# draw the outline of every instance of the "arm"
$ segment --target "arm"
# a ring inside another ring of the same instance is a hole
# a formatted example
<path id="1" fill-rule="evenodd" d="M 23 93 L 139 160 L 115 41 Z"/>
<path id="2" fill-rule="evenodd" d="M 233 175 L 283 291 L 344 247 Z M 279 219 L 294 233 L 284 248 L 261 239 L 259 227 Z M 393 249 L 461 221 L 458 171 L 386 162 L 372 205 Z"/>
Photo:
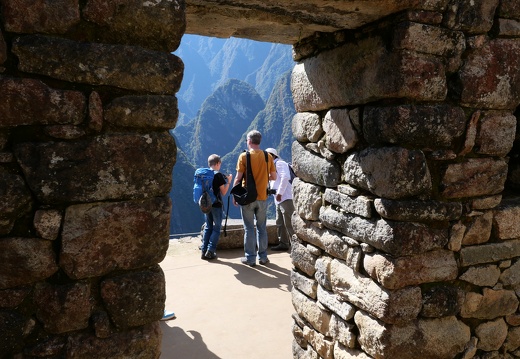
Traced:
<path id="1" fill-rule="evenodd" d="M 280 179 L 279 185 L 277 189 L 276 197 L 277 201 L 281 201 L 282 196 L 285 192 L 287 187 L 289 186 L 290 174 L 288 165 L 284 162 L 280 161 L 276 164 L 279 165 L 277 168 Z"/>
<path id="2" fill-rule="evenodd" d="M 232 174 L 228 174 L 230 175 L 227 175 L 227 179 L 226 183 L 220 186 L 220 192 L 223 197 L 226 193 L 227 193 L 230 186 L 230 185 L 232 178 Z"/>

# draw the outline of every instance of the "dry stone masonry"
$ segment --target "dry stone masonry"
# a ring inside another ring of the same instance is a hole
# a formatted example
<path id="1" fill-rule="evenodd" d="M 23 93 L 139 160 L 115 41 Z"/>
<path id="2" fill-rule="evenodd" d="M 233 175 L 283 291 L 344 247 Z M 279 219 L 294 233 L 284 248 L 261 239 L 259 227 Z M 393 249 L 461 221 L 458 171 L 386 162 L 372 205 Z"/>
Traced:
<path id="1" fill-rule="evenodd" d="M 176 146 L 168 131 L 175 126 L 178 114 L 176 94 L 182 80 L 183 62 L 170 53 L 177 48 L 185 28 L 185 4 L 181 1 L 142 2 L 17 0 L 1 0 L 0 5 L 0 182 L 0 358 L 159 358 L 161 345 L 161 333 L 158 321 L 163 315 L 165 296 L 165 277 L 159 265 L 167 250 L 169 234 L 171 171 L 175 162 Z"/>
<path id="2" fill-rule="evenodd" d="M 399 359 L 498 358 L 520 358 L 520 211 L 517 115 L 520 102 L 520 6 L 517 1 L 445 1 L 429 11 L 405 11 L 359 29 L 312 36 L 294 45 L 295 67 L 292 74 L 292 88 L 297 115 L 293 117 L 293 165 L 299 177 L 294 183 L 295 213 L 292 259 L 295 268 L 292 274 L 294 317 L 294 358 L 354 359 L 381 358 Z"/>
<path id="3" fill-rule="evenodd" d="M 163 313 L 165 294 L 164 274 L 158 264 L 167 250 L 171 203 L 168 196 L 177 147 L 167 131 L 175 126 L 178 113 L 175 95 L 182 80 L 183 62 L 173 54 L 185 32 L 219 36 L 236 36 L 294 44 L 293 96 L 297 114 L 293 119 L 293 163 L 299 178 L 294 181 L 295 212 L 292 245 L 293 357 L 304 359 L 495 359 L 520 358 L 520 137 L 517 123 L 520 101 L 520 3 L 515 0 L 458 0 L 342 2 L 253 0 L 228 2 L 167 0 L 153 1 L 129 0 L 0 0 L 0 358 L 159 358 L 162 338 L 158 321 Z"/>

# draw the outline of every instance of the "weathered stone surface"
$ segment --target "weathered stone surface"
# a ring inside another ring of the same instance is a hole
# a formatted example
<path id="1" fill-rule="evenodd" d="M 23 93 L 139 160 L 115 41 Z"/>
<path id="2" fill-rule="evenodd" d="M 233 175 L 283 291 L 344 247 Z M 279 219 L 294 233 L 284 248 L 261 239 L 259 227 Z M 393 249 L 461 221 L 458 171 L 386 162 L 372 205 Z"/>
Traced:
<path id="1" fill-rule="evenodd" d="M 56 263 L 54 251 L 52 249 L 52 242 L 34 238 L 2 238 L 0 241 L 0 289 L 10 288 L 33 283 L 43 280 L 49 277 L 57 271 L 58 267 Z"/>
<path id="2" fill-rule="evenodd" d="M 483 294 L 472 292 L 466 293 L 466 298 L 461 310 L 460 315 L 464 318 L 493 319 L 507 315 L 512 314 L 517 310 L 519 303 L 514 291 L 506 290 L 495 290 L 488 288 L 483 288 Z"/>
<path id="3" fill-rule="evenodd" d="M 516 260 L 514 264 L 510 267 L 504 270 L 500 275 L 500 281 L 503 285 L 508 287 L 511 286 L 515 286 L 519 284 L 520 284 L 520 260 Z"/>
<path id="4" fill-rule="evenodd" d="M 495 265 L 486 265 L 482 266 L 477 266 L 468 268 L 459 278 L 465 281 L 478 286 L 485 287 L 494 287 L 498 280 L 501 274 L 500 269 Z"/>
<path id="5" fill-rule="evenodd" d="M 317 261 L 317 256 L 313 254 L 303 245 L 292 240 L 291 247 L 291 260 L 294 266 L 299 269 L 305 273 L 309 276 L 313 277 L 316 270 L 315 267 L 316 259 Z"/>
<path id="6" fill-rule="evenodd" d="M 60 210 L 37 210 L 34 216 L 33 224 L 37 233 L 39 237 L 50 240 L 55 240 L 58 236 L 63 216 Z"/>
<path id="7" fill-rule="evenodd" d="M 292 220 L 293 228 L 301 240 L 312 244 L 324 250 L 329 254 L 340 259 L 345 259 L 348 253 L 349 245 L 341 237 L 339 233 L 331 231 L 327 229 L 319 228 L 313 225 L 313 222 L 307 221 L 298 216 L 293 216 Z"/>
<path id="8" fill-rule="evenodd" d="M 460 251 L 460 250 L 462 246 L 462 240 L 464 236 L 466 230 L 466 226 L 459 221 L 451 226 L 449 232 L 449 236 L 448 249 L 449 249 L 456 252 Z"/>
<path id="9" fill-rule="evenodd" d="M 62 236 L 62 245 L 60 253 L 60 267 L 72 278 L 78 279 L 104 275 L 114 270 L 122 270 L 146 267 L 158 263 L 163 259 L 168 247 L 170 207 L 170 201 L 168 197 L 159 197 L 142 201 L 81 204 L 68 207 L 65 214 Z"/>
<path id="10" fill-rule="evenodd" d="M 90 302 L 91 294 L 91 289 L 90 284 L 82 282 L 75 282 L 77 283 L 62 285 L 38 284 L 35 289 L 34 297 L 34 301 L 37 307 L 37 317 L 43 324 L 46 331 L 56 334 L 87 328 L 89 324 L 89 320 L 93 303 Z"/>
<path id="11" fill-rule="evenodd" d="M 12 308 L 16 307 L 23 302 L 27 295 L 31 293 L 31 287 L 21 287 L 14 289 L 6 289 L 0 290 L 0 308 Z"/>
<path id="12" fill-rule="evenodd" d="M 493 243 L 476 246 L 471 246 L 462 248 L 460 254 L 460 264 L 463 266 L 495 262 L 509 259 L 520 256 L 520 240 L 511 240 L 500 243 Z"/>
<path id="13" fill-rule="evenodd" d="M 326 135 L 325 139 L 325 143 L 328 149 L 336 153 L 345 153 L 356 145 L 358 141 L 358 135 L 351 122 L 349 116 L 347 109 L 330 109 L 325 116 L 322 125 Z"/>
<path id="14" fill-rule="evenodd" d="M 363 132 L 366 140 L 371 144 L 391 144 L 407 145 L 422 149 L 432 149 L 451 148 L 456 140 L 464 134 L 466 118 L 462 108 L 443 104 L 436 105 L 404 105 L 388 107 L 380 107 L 366 106 L 363 117 Z"/>
<path id="15" fill-rule="evenodd" d="M 297 290 L 293 289 L 291 292 L 292 296 L 292 303 L 295 310 L 299 316 L 305 319 L 308 323 L 312 325 L 314 329 L 318 331 L 323 334 L 328 335 L 329 331 L 329 325 L 331 318 L 331 314 L 326 310 L 317 304 L 317 302 L 309 298 Z"/>
<path id="16" fill-rule="evenodd" d="M 326 188 L 323 198 L 325 201 L 340 207 L 347 212 L 350 213 L 359 215 L 363 217 L 370 218 L 372 217 L 372 206 L 373 200 L 367 197 L 363 196 L 359 196 L 353 197 L 343 194 L 338 191 Z"/>
<path id="17" fill-rule="evenodd" d="M 46 126 L 44 130 L 50 136 L 59 139 L 64 139 L 68 140 L 75 139 L 85 136 L 86 132 L 82 127 L 69 125 L 54 125 L 50 126 Z"/>
<path id="18" fill-rule="evenodd" d="M 382 219 L 377 221 L 370 220 L 359 217 L 353 215 L 340 213 L 326 206 L 320 213 L 320 219 L 326 227 L 342 233 L 358 241 L 364 242 L 389 254 L 396 256 L 410 255 L 422 253 L 435 249 L 443 247 L 448 241 L 448 228 L 432 228 L 423 224 L 411 222 L 395 222 Z"/>
<path id="19" fill-rule="evenodd" d="M 6 45 L 1 29 L 0 31 L 0 65 L 1 65 L 6 61 L 7 57 L 7 45 Z"/>
<path id="20" fill-rule="evenodd" d="M 66 353 L 66 357 L 71 359 L 92 358 L 102 358 L 125 359 L 129 358 L 138 359 L 142 359 L 159 358 L 161 350 L 161 340 L 162 334 L 159 322 L 156 322 L 124 332 L 115 333 L 111 336 L 107 338 L 97 338 L 93 334 L 80 332 L 71 335 L 67 343 Z"/>
<path id="21" fill-rule="evenodd" d="M 307 150 L 299 142 L 294 141 L 292 145 L 293 166 L 295 171 L 302 180 L 326 187 L 335 187 L 341 181 L 341 170 L 340 166 L 337 162 L 328 160 L 317 155 Z"/>
<path id="22" fill-rule="evenodd" d="M 121 43 L 131 45 L 137 45 L 159 51 L 171 52 L 177 50 L 186 27 L 185 10 L 185 1 L 161 1 L 149 2 L 137 0 L 122 0 L 118 1 L 98 0 L 88 0 L 82 12 L 85 19 L 100 26 L 98 31 L 91 35 L 93 41 Z"/>
<path id="23" fill-rule="evenodd" d="M 506 156 L 511 150 L 515 136 L 516 125 L 517 121 L 515 116 L 509 113 L 491 112 L 487 112 L 480 120 L 479 130 L 476 138 L 475 151 L 477 153 L 502 157 Z"/>
<path id="24" fill-rule="evenodd" d="M 292 344 L 292 348 L 293 356 L 294 356 L 301 359 L 319 359 L 319 357 L 315 350 L 310 345 L 306 345 L 302 347 L 294 340 Z M 303 331 L 301 335 L 303 336 Z"/>
<path id="25" fill-rule="evenodd" d="M 13 227 L 16 220 L 25 214 L 31 209 L 32 201 L 31 194 L 26 186 L 22 177 L 17 175 L 11 174 L 4 172 L 0 169 L 0 236 L 9 234 Z"/>
<path id="26" fill-rule="evenodd" d="M 327 290 L 331 291 L 332 287 L 330 279 L 330 265 L 332 258 L 327 256 L 323 256 L 316 259 L 315 265 L 315 270 L 314 277 L 317 281 L 319 285 Z M 318 297 L 320 303 L 324 304 L 324 301 Z M 325 293 L 321 294 L 324 295 Z"/>
<path id="27" fill-rule="evenodd" d="M 306 59 L 295 65 L 292 73 L 291 86 L 296 112 L 316 111 L 356 104 L 362 104 L 386 98 L 407 98 L 417 101 L 443 101 L 447 92 L 444 66 L 436 57 L 419 54 L 403 50 L 389 53 L 386 45 L 381 37 L 373 36 L 353 43 L 349 43 Z M 358 85 L 345 87 L 345 83 L 354 83 Z"/>
<path id="28" fill-rule="evenodd" d="M 67 337 L 65 336 L 52 335 L 38 341 L 37 340 L 37 344 L 28 348 L 24 349 L 24 354 L 31 356 L 38 357 L 46 357 L 59 356 L 63 354 L 66 345 Z"/>
<path id="29" fill-rule="evenodd" d="M 300 291 L 307 296 L 313 299 L 317 299 L 317 290 L 318 284 L 316 280 L 307 277 L 295 271 L 291 271 L 290 277 L 292 286 Z"/>
<path id="30" fill-rule="evenodd" d="M 464 236 L 462 240 L 462 245 L 472 245 L 479 244 L 487 242 L 490 238 L 491 230 L 492 226 L 493 214 L 491 211 L 487 211 L 482 215 L 471 217 L 467 223 L 465 223 L 466 229 Z"/>
<path id="31" fill-rule="evenodd" d="M 443 318 L 418 320 L 400 326 L 384 324 L 372 318 L 362 311 L 358 311 L 355 316 L 355 321 L 360 331 L 359 341 L 363 350 L 374 358 L 425 359 L 442 359 L 455 358 L 458 353 L 462 352 L 466 344 L 470 339 L 470 328 L 453 316 Z"/>
<path id="32" fill-rule="evenodd" d="M 105 118 L 106 123 L 119 127 L 125 127 L 155 129 L 170 129 L 175 127 L 178 117 L 179 110 L 177 104 L 177 98 L 174 96 L 125 96 L 116 98 L 109 104 L 105 110 Z"/>
<path id="33" fill-rule="evenodd" d="M 296 211 L 300 217 L 310 220 L 317 220 L 319 216 L 319 210 L 322 205 L 322 197 L 323 189 L 319 186 L 309 183 L 304 182 L 298 178 L 294 178 L 292 186 L 293 190 L 293 200 Z"/>
<path id="34" fill-rule="evenodd" d="M 306 142 L 317 142 L 322 136 L 324 132 L 322 126 L 320 117 L 318 114 L 309 112 L 305 112 L 301 113 L 297 113 L 293 116 L 292 123 L 292 131 L 294 136 L 297 141 L 305 143 Z"/>
<path id="35" fill-rule="evenodd" d="M 119 328 L 125 328 L 143 325 L 161 319 L 164 312 L 164 303 L 166 298 L 164 273 L 158 265 L 151 270 L 148 270 L 115 276 L 106 279 L 101 282 L 101 296 L 109 314 L 114 324 Z"/>
<path id="36" fill-rule="evenodd" d="M 327 338 L 322 334 L 312 329 L 307 326 L 303 327 L 303 334 L 307 341 L 316 351 L 318 355 L 322 358 L 332 358 L 333 352 L 333 348 L 334 344 L 331 340 Z"/>
<path id="37" fill-rule="evenodd" d="M 520 313 L 516 313 L 514 314 L 505 316 L 505 319 L 509 326 L 520 326 Z"/>
<path id="38" fill-rule="evenodd" d="M 363 188 L 379 196 L 392 199 L 396 199 L 418 195 L 431 191 L 431 178 L 423 151 L 413 150 L 397 147 L 384 147 L 382 148 L 368 148 L 359 152 L 351 154 L 345 162 L 343 168 L 345 180 L 349 184 Z"/>
<path id="39" fill-rule="evenodd" d="M 38 35 L 30 35 L 16 39 L 13 45 L 13 52 L 19 57 L 19 67 L 21 71 L 43 75 L 66 81 L 96 85 L 104 85 L 118 87 L 124 89 L 161 94 L 173 95 L 179 90 L 184 66 L 181 60 L 173 54 L 157 52 L 134 46 L 100 44 L 94 43 L 82 43 L 69 40 Z M 128 61 L 129 57 L 133 61 Z"/>
<path id="40" fill-rule="evenodd" d="M 517 55 L 520 50 L 520 40 L 516 39 L 495 39 L 489 41 L 474 49 L 470 50 L 462 68 L 459 73 L 461 89 L 461 100 L 462 104 L 469 107 L 499 109 L 514 109 L 520 101 L 520 88 L 518 84 L 520 81 L 520 59 Z"/>
<path id="41" fill-rule="evenodd" d="M 393 46 L 400 49 L 404 49 L 416 51 L 422 53 L 427 53 L 445 57 L 452 57 L 461 54 L 465 48 L 465 39 L 462 32 L 454 31 L 436 26 L 430 26 L 423 23 L 411 22 L 403 22 L 397 25 L 393 41 Z"/>
<path id="42" fill-rule="evenodd" d="M 384 289 L 379 286 L 371 279 L 363 276 L 339 260 L 334 259 L 331 264 L 331 280 L 334 292 L 338 294 L 346 300 L 361 309 L 366 311 L 372 315 L 386 323 L 403 323 L 415 319 L 421 310 L 422 300 L 420 288 L 416 287 L 410 287 L 394 291 Z"/>
<path id="43" fill-rule="evenodd" d="M 385 218 L 398 221 L 414 221 L 418 222 L 427 221 L 451 221 L 459 219 L 462 214 L 462 204 L 458 202 L 421 201 L 408 200 L 396 201 L 384 198 L 378 198 L 374 200 L 375 208 L 378 214 Z"/>
<path id="44" fill-rule="evenodd" d="M 502 199 L 502 195 L 500 194 L 501 195 L 497 195 L 486 197 L 474 199 L 471 201 L 472 209 L 477 210 L 493 209 L 499 205 Z"/>
<path id="45" fill-rule="evenodd" d="M 491 351 L 500 349 L 506 338 L 508 333 L 508 328 L 503 318 L 495 319 L 497 320 L 482 323 L 475 328 L 475 335 L 479 340 L 477 344 L 477 348 L 486 351 Z"/>
<path id="46" fill-rule="evenodd" d="M 504 345 L 505 350 L 509 352 L 518 349 L 520 346 L 520 327 L 516 327 L 514 328 L 509 328 L 506 339 Z"/>
<path id="47" fill-rule="evenodd" d="M 429 318 L 435 318 L 458 315 L 464 301 L 464 294 L 463 290 L 455 286 L 448 284 L 441 284 L 433 284 L 423 291 L 423 306 L 420 315 Z"/>
<path id="48" fill-rule="evenodd" d="M 449 281 L 457 278 L 458 274 L 458 269 L 456 260 L 453 252 L 446 250 L 436 250 L 413 256 L 402 257 L 394 258 L 375 253 L 365 255 L 363 265 L 366 273 L 386 288 L 394 290 L 408 286 L 434 282 Z"/>
<path id="49" fill-rule="evenodd" d="M 511 239 L 520 237 L 520 224 L 518 220 L 520 216 L 520 198 L 515 197 L 511 197 L 503 200 L 499 207 L 494 210 L 493 225 L 494 232 L 497 237 L 502 240 Z"/>
<path id="50" fill-rule="evenodd" d="M 492 28 L 495 11 L 499 3 L 499 0 L 476 0 L 478 1 L 464 2 L 455 2 L 450 4 L 445 15 L 444 24 L 450 28 L 457 30 L 461 30 L 471 34 L 484 33 L 488 32 Z"/>
<path id="51" fill-rule="evenodd" d="M 330 331 L 331 335 L 335 340 L 337 344 L 346 346 L 347 348 L 351 348 L 355 347 L 357 338 L 355 325 L 348 323 L 336 315 L 333 314 L 331 318 L 330 327 Z M 354 313 L 352 313 L 353 318 Z M 334 358 L 337 359 L 337 357 Z"/>
<path id="52" fill-rule="evenodd" d="M 0 76 L 0 111 L 2 115 L 0 118 L 0 127 L 7 127 L 29 125 L 68 124 L 77 125 L 83 121 L 86 104 L 86 100 L 83 94 L 78 91 L 62 90 L 53 89 L 38 80 L 30 79 L 23 79 Z"/>
<path id="53" fill-rule="evenodd" d="M 70 29 L 80 21 L 80 12 L 78 0 L 13 0 L 6 0 L 2 2 L 3 10 L 3 14 L 5 21 L 5 27 L 7 31 L 18 33 L 34 33 L 63 34 Z"/>
<path id="54" fill-rule="evenodd" d="M 176 149 L 173 138 L 167 133 L 136 134 L 120 134 L 101 136 L 74 142 L 23 143 L 15 147 L 15 153 L 33 192 L 43 203 L 81 202 L 114 199 L 144 198 L 167 193 L 171 190 L 171 169 L 175 161 Z"/>
<path id="55" fill-rule="evenodd" d="M 88 110 L 88 128 L 96 132 L 100 132 L 102 128 L 103 124 L 103 106 L 102 101 L 98 92 L 94 91 L 89 95 Z"/>
<path id="56" fill-rule="evenodd" d="M 498 26 L 497 24 L 498 29 L 497 31 L 499 36 L 504 37 L 519 37 L 520 35 L 520 21 L 509 19 L 498 19 Z"/>
<path id="57" fill-rule="evenodd" d="M 352 349 L 344 346 L 339 343 L 336 343 L 334 347 L 334 359 L 371 359 L 371 357 L 366 354 L 362 351 L 356 349 Z"/>
<path id="58" fill-rule="evenodd" d="M 15 311 L 0 311 L 0 353 L 5 354 L 9 354 L 21 350 L 23 346 L 25 319 L 21 314 Z"/>
<path id="59" fill-rule="evenodd" d="M 355 308 L 348 303 L 342 300 L 340 296 L 334 293 L 328 291 L 319 285 L 317 295 L 318 293 L 318 301 L 327 308 L 334 312 L 337 316 L 343 320 L 347 321 L 353 318 L 355 313 Z"/>
<path id="60" fill-rule="evenodd" d="M 507 175 L 507 163 L 504 159 L 482 158 L 469 158 L 465 162 L 449 164 L 442 178 L 441 189 L 442 195 L 447 198 L 458 198 L 479 196 L 496 194 L 502 192 Z"/>

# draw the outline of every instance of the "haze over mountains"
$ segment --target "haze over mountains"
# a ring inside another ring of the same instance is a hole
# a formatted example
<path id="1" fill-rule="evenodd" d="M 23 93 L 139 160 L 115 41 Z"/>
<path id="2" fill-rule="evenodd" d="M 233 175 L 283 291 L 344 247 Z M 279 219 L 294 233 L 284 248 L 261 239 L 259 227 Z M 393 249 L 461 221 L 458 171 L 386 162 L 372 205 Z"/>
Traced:
<path id="1" fill-rule="evenodd" d="M 178 147 L 177 161 L 173 171 L 173 186 L 170 194 L 173 203 L 170 233 L 174 234 L 198 232 L 204 221 L 202 214 L 192 199 L 193 173 L 197 167 L 207 167 L 207 157 L 213 153 L 219 154 L 223 160 L 221 172 L 235 174 L 236 160 L 240 152 L 246 149 L 245 134 L 252 129 L 258 129 L 263 135 L 262 148 L 273 147 L 277 149 L 281 157 L 290 161 L 292 137 L 291 122 L 295 112 L 290 89 L 290 73 L 294 65 L 291 46 L 258 42 L 234 38 L 228 39 L 209 38 L 185 34 L 176 55 L 181 57 L 185 65 L 184 79 L 178 97 L 180 114 L 178 124 L 172 132 Z M 240 211 L 231 204 L 229 212 L 230 218 L 240 218 Z M 223 199 L 227 208 L 227 198 Z"/>

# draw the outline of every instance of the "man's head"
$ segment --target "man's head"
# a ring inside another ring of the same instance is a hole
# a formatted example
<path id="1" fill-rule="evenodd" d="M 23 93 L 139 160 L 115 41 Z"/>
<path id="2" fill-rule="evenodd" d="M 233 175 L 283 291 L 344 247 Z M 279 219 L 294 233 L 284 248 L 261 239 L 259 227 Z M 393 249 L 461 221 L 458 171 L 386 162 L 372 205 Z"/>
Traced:
<path id="1" fill-rule="evenodd" d="M 247 141 L 254 145 L 260 145 L 262 137 L 261 133 L 260 132 L 256 130 L 251 130 L 253 131 L 248 132 L 247 137 Z"/>
<path id="2" fill-rule="evenodd" d="M 221 158 L 217 154 L 213 154 L 208 157 L 208 166 L 211 167 L 212 167 L 220 163 L 221 163 Z"/>

